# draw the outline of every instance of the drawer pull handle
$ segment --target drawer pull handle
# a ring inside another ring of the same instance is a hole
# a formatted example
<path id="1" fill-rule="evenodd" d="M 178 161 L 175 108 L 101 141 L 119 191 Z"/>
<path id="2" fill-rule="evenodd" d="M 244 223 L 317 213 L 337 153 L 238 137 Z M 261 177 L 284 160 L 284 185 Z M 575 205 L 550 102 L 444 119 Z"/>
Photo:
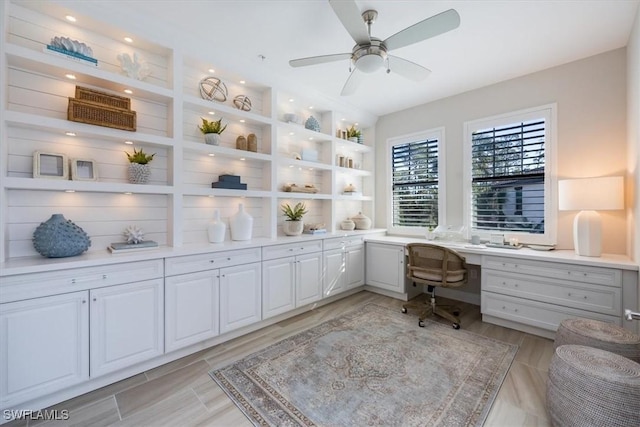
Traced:
<path id="1" fill-rule="evenodd" d="M 501 309 L 506 310 L 506 307 L 504 306 L 501 307 L 503 308 Z"/>
<path id="2" fill-rule="evenodd" d="M 519 309 L 514 309 L 514 313 L 515 311 L 517 314 L 518 310 Z"/>
<path id="3" fill-rule="evenodd" d="M 96 296 L 95 298 L 94 296 L 93 301 L 96 302 L 97 300 Z"/>
<path id="4" fill-rule="evenodd" d="M 82 302 L 82 304 L 86 304 L 87 301 L 83 299 Z"/>
<path id="5" fill-rule="evenodd" d="M 212 259 L 208 262 L 213 263 L 216 261 Z"/>
<path id="6" fill-rule="evenodd" d="M 585 300 L 589 298 L 585 295 L 583 298 L 584 298 Z"/>
<path id="7" fill-rule="evenodd" d="M 517 282 L 516 284 L 515 282 L 514 287 L 516 287 L 517 289 L 518 285 Z"/>
<path id="8" fill-rule="evenodd" d="M 569 297 L 573 295 L 569 292 L 568 295 Z"/>
<path id="9" fill-rule="evenodd" d="M 231 258 L 229 257 L 228 256 L 227 261 L 231 261 Z"/>
<path id="10" fill-rule="evenodd" d="M 294 250 L 295 249 L 291 248 L 289 250 L 290 252 Z"/>

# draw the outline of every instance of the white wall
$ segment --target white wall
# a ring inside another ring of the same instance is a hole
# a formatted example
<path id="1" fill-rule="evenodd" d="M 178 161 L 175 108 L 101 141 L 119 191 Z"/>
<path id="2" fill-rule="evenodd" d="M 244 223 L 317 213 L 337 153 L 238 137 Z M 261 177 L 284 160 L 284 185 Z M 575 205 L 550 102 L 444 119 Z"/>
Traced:
<path id="1" fill-rule="evenodd" d="M 388 198 L 385 174 L 387 163 L 384 147 L 388 138 L 441 126 L 445 127 L 446 173 L 446 220 L 448 224 L 463 224 L 462 162 L 463 122 L 555 102 L 558 107 L 558 178 L 615 175 L 625 175 L 627 170 L 627 142 L 626 49 L 622 48 L 578 61 L 538 72 L 384 116 L 379 119 L 376 126 L 376 227 L 386 227 Z M 603 213 L 603 253 L 627 254 L 627 217 L 624 211 Z M 558 212 L 558 249 L 569 249 L 573 247 L 572 222 L 576 212 Z"/>
<path id="2" fill-rule="evenodd" d="M 628 253 L 634 259 L 636 263 L 640 263 L 640 174 L 638 169 L 640 165 L 640 8 L 638 8 L 633 29 L 627 47 L 627 79 L 628 90 L 627 94 L 628 140 L 628 159 L 627 192 L 628 220 L 630 241 L 628 243 Z"/>

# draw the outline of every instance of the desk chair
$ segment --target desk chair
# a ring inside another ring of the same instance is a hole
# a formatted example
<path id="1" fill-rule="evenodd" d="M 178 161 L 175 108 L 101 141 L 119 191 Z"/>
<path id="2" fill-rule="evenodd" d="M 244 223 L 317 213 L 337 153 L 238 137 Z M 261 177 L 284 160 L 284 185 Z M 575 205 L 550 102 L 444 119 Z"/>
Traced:
<path id="1" fill-rule="evenodd" d="M 406 314 L 408 308 L 420 308 L 418 326 L 424 327 L 424 319 L 433 314 L 440 316 L 453 322 L 453 329 L 460 329 L 459 307 L 449 311 L 445 310 L 443 306 L 436 305 L 435 294 L 435 287 L 457 287 L 467 283 L 467 270 L 465 258 L 455 251 L 441 246 L 421 243 L 412 243 L 407 245 L 409 260 L 407 267 L 407 277 L 413 282 L 413 286 L 422 285 L 428 285 L 428 291 L 431 295 L 430 304 L 413 302 L 403 305 L 402 312 Z"/>

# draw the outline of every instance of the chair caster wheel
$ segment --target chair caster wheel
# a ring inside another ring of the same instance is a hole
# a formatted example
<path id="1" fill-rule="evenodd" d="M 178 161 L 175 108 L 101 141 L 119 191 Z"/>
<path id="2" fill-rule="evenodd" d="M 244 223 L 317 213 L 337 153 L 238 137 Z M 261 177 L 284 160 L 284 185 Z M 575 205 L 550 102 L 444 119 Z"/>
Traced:
<path id="1" fill-rule="evenodd" d="M 425 327 L 425 323 L 421 320 L 419 320 L 418 325 L 419 327 L 423 328 Z"/>
<path id="2" fill-rule="evenodd" d="M 460 325 L 457 323 L 453 323 L 452 325 L 453 329 L 457 329 L 456 330 L 460 329 Z"/>
<path id="3" fill-rule="evenodd" d="M 460 313 L 459 311 L 456 311 L 452 312 L 453 315 L 457 317 L 458 315 L 459 317 Z"/>
<path id="4" fill-rule="evenodd" d="M 403 307 L 401 310 L 402 313 L 406 314 L 407 313 L 407 309 Z"/>

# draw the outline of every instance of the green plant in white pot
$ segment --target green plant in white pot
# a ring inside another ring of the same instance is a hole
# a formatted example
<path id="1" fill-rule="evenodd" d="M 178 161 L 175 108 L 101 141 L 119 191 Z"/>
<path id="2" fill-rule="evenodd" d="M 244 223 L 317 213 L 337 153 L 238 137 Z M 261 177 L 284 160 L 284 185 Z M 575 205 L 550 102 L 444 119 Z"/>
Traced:
<path id="1" fill-rule="evenodd" d="M 220 136 L 224 131 L 228 125 L 222 125 L 222 117 L 218 120 L 214 121 L 210 121 L 205 118 L 201 118 L 203 124 L 197 128 L 204 134 L 205 138 L 205 143 L 211 145 L 220 145 Z"/>
<path id="2" fill-rule="evenodd" d="M 293 236 L 302 234 L 304 228 L 304 224 L 301 218 L 308 212 L 304 203 L 299 201 L 293 208 L 290 204 L 286 203 L 281 206 L 282 211 L 287 218 L 283 224 L 283 230 L 285 234 L 289 236 Z"/>
<path id="3" fill-rule="evenodd" d="M 148 182 L 151 172 L 149 164 L 153 159 L 156 153 L 150 155 L 144 152 L 142 148 L 138 150 L 134 149 L 133 154 L 125 152 L 129 160 L 128 175 L 128 179 L 130 183 L 139 184 L 145 184 Z"/>

